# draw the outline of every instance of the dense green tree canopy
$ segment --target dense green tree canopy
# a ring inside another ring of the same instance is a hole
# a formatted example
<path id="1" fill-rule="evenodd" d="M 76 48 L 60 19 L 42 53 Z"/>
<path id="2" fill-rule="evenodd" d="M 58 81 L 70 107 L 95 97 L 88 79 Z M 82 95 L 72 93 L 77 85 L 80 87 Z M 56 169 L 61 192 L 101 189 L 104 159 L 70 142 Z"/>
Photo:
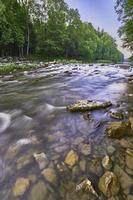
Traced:
<path id="1" fill-rule="evenodd" d="M 116 62 L 122 59 L 122 54 L 117 50 L 117 46 L 114 39 L 109 35 L 102 30 L 100 32 L 100 29 L 96 30 L 91 23 L 81 21 L 79 11 L 76 9 L 69 8 L 67 4 L 62 0 L 0 0 L 0 56 L 25 56 L 30 54 L 39 56 L 45 58 L 55 57 L 56 58 L 60 57 L 65 58 L 72 58 L 79 59 L 87 61 L 102 60 L 110 60 Z"/>

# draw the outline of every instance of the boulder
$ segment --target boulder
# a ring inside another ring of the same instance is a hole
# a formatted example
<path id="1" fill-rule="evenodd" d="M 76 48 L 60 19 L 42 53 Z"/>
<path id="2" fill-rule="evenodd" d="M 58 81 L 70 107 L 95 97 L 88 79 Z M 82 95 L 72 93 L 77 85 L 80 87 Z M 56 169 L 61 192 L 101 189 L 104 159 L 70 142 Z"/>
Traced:
<path id="1" fill-rule="evenodd" d="M 105 196 L 109 198 L 118 194 L 119 192 L 120 187 L 119 184 L 117 177 L 113 172 L 109 171 L 106 171 L 108 172 L 104 172 L 106 173 L 100 178 L 99 185 L 98 185 L 100 190 Z"/>
<path id="2" fill-rule="evenodd" d="M 73 167 L 76 163 L 78 160 L 78 155 L 75 151 L 71 150 L 72 151 L 69 151 L 66 157 L 64 162 L 66 162 L 64 163 L 71 167 Z"/>
<path id="3" fill-rule="evenodd" d="M 30 183 L 29 179 L 25 178 L 18 178 L 16 181 L 16 182 L 13 188 L 13 193 L 14 197 L 18 197 L 24 194 L 29 187 Z"/>
<path id="4" fill-rule="evenodd" d="M 100 109 L 106 108 L 112 105 L 112 103 L 110 102 L 105 102 L 101 103 L 103 102 L 98 102 L 87 100 L 81 100 L 79 101 L 78 101 L 75 103 L 71 105 L 67 106 L 67 109 L 72 112 L 79 112 L 90 111 Z"/>

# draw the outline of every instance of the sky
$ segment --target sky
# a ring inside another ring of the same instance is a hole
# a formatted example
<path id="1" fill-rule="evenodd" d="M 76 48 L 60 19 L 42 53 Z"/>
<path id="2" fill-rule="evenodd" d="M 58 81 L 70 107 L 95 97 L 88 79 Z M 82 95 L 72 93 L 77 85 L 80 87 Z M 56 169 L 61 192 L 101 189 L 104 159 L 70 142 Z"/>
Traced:
<path id="1" fill-rule="evenodd" d="M 117 15 L 115 12 L 114 8 L 115 2 L 117 0 L 65 0 L 68 5 L 72 8 L 77 8 L 79 11 L 82 20 L 85 21 L 91 22 L 96 29 L 99 27 L 101 28 L 99 29 L 103 29 L 116 39 L 117 45 L 118 43 L 118 48 L 125 56 L 125 58 L 127 58 L 131 55 L 129 51 L 126 49 L 124 49 L 120 46 L 122 46 L 122 42 L 119 37 L 117 31 L 121 24 L 120 23 L 117 19 Z"/>

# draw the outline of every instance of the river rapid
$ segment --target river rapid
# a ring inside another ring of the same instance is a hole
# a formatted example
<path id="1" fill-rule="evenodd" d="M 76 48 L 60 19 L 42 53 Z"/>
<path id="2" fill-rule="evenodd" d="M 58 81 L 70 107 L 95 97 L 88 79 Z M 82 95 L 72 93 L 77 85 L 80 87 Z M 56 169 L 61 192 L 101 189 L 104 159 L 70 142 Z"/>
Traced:
<path id="1" fill-rule="evenodd" d="M 91 200 L 95 199 L 108 200 L 129 200 L 133 199 L 133 169 L 129 169 L 126 164 L 125 156 L 125 152 L 127 148 L 133 149 L 133 138 L 115 139 L 109 139 L 106 134 L 106 128 L 109 121 L 117 121 L 110 116 L 110 112 L 119 112 L 123 114 L 125 119 L 133 116 L 133 68 L 129 66 L 108 65 L 102 66 L 98 64 L 89 65 L 85 64 L 70 64 L 66 65 L 58 64 L 53 64 L 45 68 L 41 68 L 34 71 L 20 72 L 0 77 L 0 200 Z M 122 176 L 118 177 L 120 184 L 120 190 L 113 198 L 107 197 L 99 190 L 98 186 L 99 180 L 106 171 L 102 165 L 102 159 L 108 154 L 112 161 L 112 171 L 116 168 L 117 173 Z M 99 101 L 112 101 L 112 106 L 108 108 L 91 112 L 80 113 L 71 113 L 65 107 L 79 100 L 87 100 L 85 99 Z M 84 191 L 76 192 L 76 186 L 87 177 L 92 183 L 98 196 L 93 195 Z M 75 162 L 71 167 L 64 163 L 67 156 L 70 151 L 74 151 L 78 157 Z M 36 156 L 41 154 L 43 158 L 36 159 Z"/>

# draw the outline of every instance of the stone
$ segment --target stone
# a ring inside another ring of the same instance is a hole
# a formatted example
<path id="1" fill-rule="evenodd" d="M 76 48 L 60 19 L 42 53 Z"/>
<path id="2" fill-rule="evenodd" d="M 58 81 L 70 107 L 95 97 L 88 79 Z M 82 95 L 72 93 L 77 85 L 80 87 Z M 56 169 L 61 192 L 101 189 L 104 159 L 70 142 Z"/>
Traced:
<path id="1" fill-rule="evenodd" d="M 126 152 L 126 164 L 129 169 L 133 170 L 133 150 L 131 149 L 127 149 Z"/>
<path id="2" fill-rule="evenodd" d="M 133 195 L 128 195 L 127 198 L 127 200 L 133 200 Z"/>
<path id="3" fill-rule="evenodd" d="M 46 186 L 44 182 L 42 181 L 40 181 L 34 185 L 29 196 L 28 200 L 42 200 L 47 199 L 48 193 L 47 187 Z"/>
<path id="4" fill-rule="evenodd" d="M 133 179 L 121 168 L 117 165 L 115 165 L 114 170 L 114 172 L 117 176 L 119 180 L 120 185 L 124 192 L 125 191 L 129 191 L 130 189 L 133 185 Z"/>
<path id="5" fill-rule="evenodd" d="M 109 112 L 110 117 L 113 117 L 111 118 L 122 120 L 124 117 L 123 113 L 117 112 L 111 112 L 113 111 Z"/>
<path id="6" fill-rule="evenodd" d="M 14 197 L 18 197 L 23 195 L 29 187 L 30 183 L 29 179 L 25 178 L 18 178 L 16 181 L 16 182 L 13 188 L 13 193 Z"/>
<path id="7" fill-rule="evenodd" d="M 55 185 L 56 185 L 57 181 L 56 171 L 54 169 L 50 168 L 47 168 L 43 170 L 42 173 L 42 174 L 47 181 Z"/>
<path id="8" fill-rule="evenodd" d="M 94 189 L 94 188 L 91 181 L 88 179 L 83 180 L 80 184 L 79 183 L 76 187 L 76 191 L 84 190 L 83 191 L 85 192 L 89 192 L 97 197 L 98 197 L 98 195 Z"/>
<path id="9" fill-rule="evenodd" d="M 132 132 L 133 130 L 133 117 L 130 117 L 129 119 L 129 123 L 130 121 Z"/>
<path id="10" fill-rule="evenodd" d="M 101 103 L 103 102 L 98 102 L 86 100 L 80 100 L 78 101 L 74 104 L 67 106 L 67 109 L 72 112 L 81 112 L 95 110 L 99 109 L 106 108 L 112 105 L 112 103 L 110 102 L 105 102 Z"/>
<path id="11" fill-rule="evenodd" d="M 105 196 L 109 198 L 118 194 L 119 192 L 120 187 L 119 184 L 117 176 L 112 172 L 110 171 L 106 171 L 108 172 L 104 172 L 106 173 L 101 177 L 98 185 L 100 190 Z"/>
<path id="12" fill-rule="evenodd" d="M 72 170 L 72 174 L 74 178 L 76 177 L 80 174 L 80 170 L 78 166 L 76 165 L 75 165 Z"/>
<path id="13" fill-rule="evenodd" d="M 105 169 L 110 170 L 112 167 L 112 161 L 109 156 L 105 156 L 102 161 L 102 165 Z"/>
<path id="14" fill-rule="evenodd" d="M 64 164 L 66 164 L 71 167 L 72 167 L 77 163 L 78 159 L 78 155 L 75 151 L 71 150 L 70 150 L 67 155 L 64 162 L 66 163 Z"/>
<path id="15" fill-rule="evenodd" d="M 130 138 L 125 138 L 127 139 L 124 138 L 120 140 L 120 144 L 122 148 L 129 148 L 133 149 L 133 144 L 130 140 Z"/>
<path id="16" fill-rule="evenodd" d="M 103 173 L 103 169 L 101 163 L 101 159 L 97 158 L 95 158 L 89 162 L 87 166 L 88 171 L 94 174 L 95 174 L 100 177 Z"/>
<path id="17" fill-rule="evenodd" d="M 91 154 L 91 145 L 89 144 L 85 144 L 81 143 L 79 146 L 79 149 L 82 154 L 86 156 Z"/>
<path id="18" fill-rule="evenodd" d="M 84 138 L 82 137 L 79 137 L 75 138 L 75 139 L 73 143 L 74 145 L 78 145 L 82 143 L 84 140 Z"/>
<path id="19" fill-rule="evenodd" d="M 32 156 L 29 154 L 30 155 L 25 155 L 21 157 L 17 160 L 17 169 L 20 169 L 31 163 L 33 160 Z"/>
<path id="20" fill-rule="evenodd" d="M 126 122 L 128 123 L 124 122 L 120 121 L 121 122 L 111 122 L 108 124 L 107 133 L 108 137 L 115 138 L 119 139 L 124 136 L 128 136 L 131 135 L 130 123 Z"/>
<path id="21" fill-rule="evenodd" d="M 80 168 L 83 173 L 86 169 L 86 160 L 84 159 L 82 159 L 79 163 Z"/>
<path id="22" fill-rule="evenodd" d="M 42 169 L 43 169 L 48 165 L 49 161 L 45 153 L 34 153 L 33 156 L 38 164 L 39 168 Z"/>
<path id="23" fill-rule="evenodd" d="M 109 155 L 113 155 L 113 153 L 117 150 L 112 146 L 111 145 L 107 147 L 107 151 Z"/>

